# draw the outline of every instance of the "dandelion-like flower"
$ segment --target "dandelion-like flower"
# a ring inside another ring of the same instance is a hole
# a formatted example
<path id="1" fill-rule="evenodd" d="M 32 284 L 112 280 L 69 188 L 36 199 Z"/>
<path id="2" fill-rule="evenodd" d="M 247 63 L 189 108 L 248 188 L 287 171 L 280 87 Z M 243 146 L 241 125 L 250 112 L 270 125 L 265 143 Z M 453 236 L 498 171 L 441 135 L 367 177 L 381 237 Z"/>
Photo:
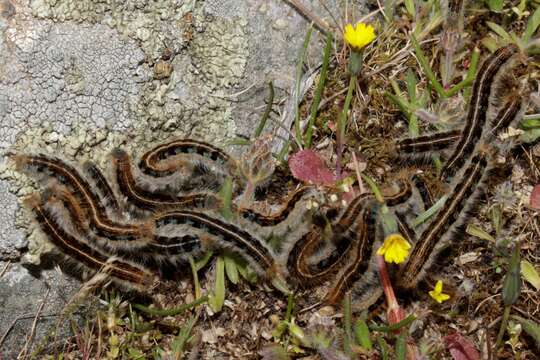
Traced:
<path id="1" fill-rule="evenodd" d="M 441 280 L 438 280 L 434 288 L 434 290 L 430 291 L 429 290 L 429 294 L 436 302 L 441 303 L 447 300 L 451 297 L 447 294 L 445 294 L 441 291 L 443 291 L 443 284 Z"/>
<path id="2" fill-rule="evenodd" d="M 407 257 L 411 246 L 408 242 L 402 235 L 398 234 L 390 234 L 385 240 L 382 246 L 378 249 L 377 254 L 380 255 L 384 255 L 385 262 L 391 263 L 393 262 L 397 264 L 402 263 Z"/>
<path id="3" fill-rule="evenodd" d="M 375 39 L 375 32 L 373 26 L 360 22 L 355 25 L 354 28 L 352 24 L 347 24 L 345 27 L 343 36 L 346 43 L 350 45 L 353 49 L 358 50 L 363 48 L 370 43 Z"/>

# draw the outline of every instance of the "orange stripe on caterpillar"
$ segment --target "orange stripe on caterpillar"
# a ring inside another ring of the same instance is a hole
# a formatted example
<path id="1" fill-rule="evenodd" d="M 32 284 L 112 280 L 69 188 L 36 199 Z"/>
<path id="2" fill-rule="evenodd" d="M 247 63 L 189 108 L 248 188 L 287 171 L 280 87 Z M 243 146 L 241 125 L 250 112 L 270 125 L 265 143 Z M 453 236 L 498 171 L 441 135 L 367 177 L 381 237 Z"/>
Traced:
<path id="1" fill-rule="evenodd" d="M 167 143 L 159 145 L 145 153 L 141 158 L 139 165 L 140 169 L 147 174 L 156 177 L 160 177 L 172 175 L 177 169 L 186 165 L 185 161 L 177 158 L 178 155 L 185 154 L 197 154 L 203 157 L 224 165 L 228 163 L 232 163 L 231 157 L 222 150 L 208 143 L 191 139 L 180 139 L 171 141 Z"/>
<path id="2" fill-rule="evenodd" d="M 453 189 L 447 201 L 418 239 L 409 255 L 409 259 L 400 272 L 399 285 L 404 288 L 411 288 L 415 286 L 423 275 L 424 271 L 428 268 L 437 252 L 434 250 L 446 241 L 455 228 L 464 224 L 463 214 L 467 213 L 477 200 L 480 186 L 487 170 L 488 162 L 485 154 L 481 153 L 474 156 Z"/>
<path id="3" fill-rule="evenodd" d="M 179 224 L 191 226 L 201 230 L 210 235 L 207 240 L 209 242 L 208 246 L 232 251 L 237 253 L 248 261 L 260 274 L 267 275 L 276 270 L 276 266 L 273 253 L 264 242 L 246 231 L 236 226 L 225 221 L 200 212 L 187 210 L 177 210 L 155 215 L 155 222 L 157 228 L 170 224 L 175 225 Z"/>
<path id="4" fill-rule="evenodd" d="M 79 199 L 80 206 L 84 211 L 88 212 L 88 218 L 93 229 L 98 235 L 114 239 L 129 239 L 134 240 L 142 238 L 148 235 L 146 227 L 139 224 L 123 224 L 115 222 L 108 218 L 105 207 L 97 196 L 88 182 L 82 178 L 77 170 L 66 163 L 58 159 L 43 155 L 32 155 L 12 154 L 11 158 L 14 160 L 18 168 L 30 170 L 34 167 L 39 172 L 46 170 L 63 185 L 71 187 L 73 191 L 72 195 Z"/>
<path id="5" fill-rule="evenodd" d="M 89 233 L 84 215 L 77 200 L 66 188 L 59 185 L 51 185 L 44 193 L 42 197 L 45 202 L 52 204 L 61 203 L 68 211 L 71 222 L 79 233 L 85 234 L 90 245 L 109 254 L 140 263 L 147 263 L 151 262 L 156 264 L 167 260 L 174 263 L 180 259 L 185 261 L 190 253 L 201 252 L 199 238 L 194 234 L 187 234 L 179 236 L 164 236 L 154 235 L 155 228 L 152 221 L 147 221 L 146 229 L 142 229 L 149 235 L 143 240 L 138 241 L 128 240 L 112 240 L 105 238 L 95 238 Z"/>
<path id="6" fill-rule="evenodd" d="M 116 149 L 112 154 L 113 159 L 115 166 L 116 176 L 119 188 L 122 194 L 127 197 L 130 202 L 142 209 L 158 212 L 176 208 L 194 208 L 192 207 L 211 208 L 215 207 L 221 202 L 215 194 L 202 192 L 180 196 L 175 196 L 167 193 L 159 192 L 151 192 L 142 188 L 138 185 L 131 168 L 130 157 L 126 152 L 120 149 Z"/>
<path id="7" fill-rule="evenodd" d="M 134 265 L 113 259 L 106 255 L 97 251 L 81 240 L 66 231 L 55 219 L 53 214 L 43 204 L 39 196 L 32 196 L 25 201 L 26 205 L 30 207 L 34 213 L 42 231 L 47 234 L 50 241 L 64 254 L 76 261 L 95 271 L 100 271 L 107 268 L 112 277 L 123 282 L 127 282 L 130 286 L 143 290 L 147 290 L 149 285 L 152 284 L 154 276 L 151 272 L 138 265 Z"/>
<path id="8" fill-rule="evenodd" d="M 371 212 L 371 205 L 367 204 L 360 214 L 359 220 L 356 224 L 357 226 L 356 237 L 352 253 L 352 263 L 348 266 L 344 270 L 333 284 L 331 289 L 323 299 L 323 303 L 330 304 L 335 304 L 342 300 L 344 295 L 356 281 L 363 277 L 368 269 L 371 257 L 372 247 L 375 237 L 375 222 Z"/>

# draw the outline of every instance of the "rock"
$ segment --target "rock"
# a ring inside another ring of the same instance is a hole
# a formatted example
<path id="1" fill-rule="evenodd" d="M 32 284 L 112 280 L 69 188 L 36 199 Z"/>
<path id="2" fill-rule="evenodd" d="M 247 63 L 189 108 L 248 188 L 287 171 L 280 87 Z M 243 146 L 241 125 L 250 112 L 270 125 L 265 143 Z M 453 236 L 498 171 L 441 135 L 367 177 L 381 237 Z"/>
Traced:
<path id="1" fill-rule="evenodd" d="M 284 1 L 234 0 L 179 1 L 150 1 L 96 2 L 92 0 L 32 1 L 0 0 L 0 152 L 8 149 L 29 152 L 44 152 L 65 158 L 75 164 L 89 158 L 102 166 L 109 163 L 107 156 L 111 150 L 121 144 L 136 155 L 148 147 L 150 142 L 187 135 L 223 146 L 238 135 L 250 135 L 262 115 L 268 81 L 273 80 L 277 99 L 286 95 L 294 81 L 296 60 L 308 26 L 308 22 Z M 0 336 L 13 321 L 26 314 L 34 315 L 48 288 L 51 294 L 42 314 L 57 314 L 73 291 L 77 283 L 54 269 L 30 274 L 19 262 L 22 257 L 36 264 L 40 258 L 34 251 L 44 239 L 38 234 L 26 238 L 31 219 L 18 205 L 22 197 L 34 192 L 31 180 L 0 159 L 0 261 L 12 261 L 11 267 L 0 279 L 0 296 L 2 307 Z M 2 354 L 6 359 L 15 357 L 24 345 L 27 332 L 33 320 L 31 316 L 17 321 L 2 347 Z M 54 316 L 37 320 L 36 345 L 54 323 Z M 310 49 L 315 61 L 320 61 L 321 50 L 320 36 L 315 32 Z M 314 4 L 314 11 L 322 17 L 329 18 L 321 4 Z M 325 4 L 339 13 L 333 1 Z"/>

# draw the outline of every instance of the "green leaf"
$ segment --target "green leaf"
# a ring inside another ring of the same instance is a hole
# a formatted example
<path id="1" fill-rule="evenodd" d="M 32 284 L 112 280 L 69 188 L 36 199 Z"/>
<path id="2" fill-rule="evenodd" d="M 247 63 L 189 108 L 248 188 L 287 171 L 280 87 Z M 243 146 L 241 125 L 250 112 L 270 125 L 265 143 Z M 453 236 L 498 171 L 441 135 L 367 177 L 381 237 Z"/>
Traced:
<path id="1" fill-rule="evenodd" d="M 416 97 L 416 90 L 417 80 L 415 75 L 410 69 L 407 71 L 406 78 L 407 90 L 411 104 L 416 105 L 417 98 Z"/>
<path id="2" fill-rule="evenodd" d="M 406 358 L 407 348 L 406 346 L 407 332 L 402 330 L 396 342 L 396 351 L 395 349 L 396 355 L 396 359 L 399 360 L 405 360 Z"/>
<path id="3" fill-rule="evenodd" d="M 200 270 L 207 265 L 213 254 L 213 252 L 212 251 L 208 251 L 200 258 L 196 260 L 194 264 L 195 266 L 195 270 L 198 271 Z"/>
<path id="4" fill-rule="evenodd" d="M 532 129 L 527 131 L 520 136 L 520 138 L 523 142 L 528 143 L 532 143 L 536 141 L 540 136 L 540 128 L 535 128 L 537 129 Z"/>
<path id="5" fill-rule="evenodd" d="M 358 344 L 363 348 L 367 350 L 372 350 L 373 346 L 372 342 L 371 342 L 369 329 L 365 321 L 363 320 L 357 320 L 355 323 L 354 327 L 355 337 Z"/>
<path id="6" fill-rule="evenodd" d="M 225 267 L 226 273 L 228 278 L 232 283 L 236 285 L 238 283 L 239 279 L 239 275 L 237 266 L 236 261 L 236 259 L 228 255 L 224 255 Z"/>
<path id="7" fill-rule="evenodd" d="M 134 360 L 144 360 L 145 358 L 145 354 L 133 348 L 129 347 L 128 350 L 128 355 L 129 359 Z"/>
<path id="8" fill-rule="evenodd" d="M 469 224 L 466 229 L 466 233 L 484 240 L 491 241 L 489 242 L 495 243 L 496 239 L 494 238 L 488 233 L 478 226 L 474 224 Z"/>
<path id="9" fill-rule="evenodd" d="M 413 45 L 417 58 L 417 59 L 420 64 L 425 75 L 428 79 L 431 84 L 436 91 L 441 97 L 445 98 L 447 97 L 447 93 L 444 88 L 437 79 L 430 66 L 429 63 L 421 49 L 420 45 L 414 35 L 411 34 L 411 41 Z"/>
<path id="10" fill-rule="evenodd" d="M 381 355 L 383 360 L 385 360 L 389 359 L 389 347 L 385 340 L 382 336 L 378 336 L 377 335 L 376 340 L 380 348 Z"/>
<path id="11" fill-rule="evenodd" d="M 447 195 L 444 195 L 433 205 L 427 210 L 419 215 L 418 217 L 414 219 L 412 226 L 417 227 L 428 219 L 436 213 L 439 209 L 443 207 L 448 197 Z"/>
<path id="12" fill-rule="evenodd" d="M 528 43 L 531 38 L 535 33 L 540 25 L 540 7 L 535 10 L 535 12 L 529 17 L 525 31 L 522 37 L 522 40 L 526 43 Z"/>
<path id="13" fill-rule="evenodd" d="M 501 46 L 499 37 L 485 36 L 487 37 L 482 38 L 481 42 L 483 46 L 487 48 L 490 52 L 494 52 L 495 51 Z"/>
<path id="14" fill-rule="evenodd" d="M 352 349 L 351 345 L 352 339 L 352 326 L 351 319 L 352 315 L 351 308 L 351 295 L 347 294 L 343 300 L 343 324 L 344 328 L 343 347 L 346 354 L 352 355 Z"/>
<path id="15" fill-rule="evenodd" d="M 367 183 L 371 190 L 374 194 L 375 198 L 381 203 L 384 203 L 384 198 L 379 188 L 375 182 L 368 176 L 364 174 L 361 174 L 362 179 Z"/>
<path id="16" fill-rule="evenodd" d="M 510 317 L 521 324 L 524 331 L 535 340 L 538 349 L 540 350 L 540 325 L 530 320 L 523 318 L 519 316 L 514 315 Z"/>
<path id="17" fill-rule="evenodd" d="M 216 266 L 215 274 L 216 274 L 213 294 L 211 294 L 208 301 L 210 306 L 215 313 L 220 312 L 223 306 L 225 298 L 225 263 L 223 257 L 219 256 L 217 259 Z"/>
<path id="18" fill-rule="evenodd" d="M 502 297 L 504 305 L 507 306 L 513 305 L 517 300 L 520 294 L 521 287 L 520 264 L 520 253 L 519 244 L 516 244 L 511 257 L 508 271 L 505 277 L 503 284 Z"/>
<path id="19" fill-rule="evenodd" d="M 171 349 L 176 356 L 173 358 L 178 359 L 182 358 L 185 348 L 186 343 L 190 340 L 191 336 L 190 335 L 192 331 L 193 327 L 198 319 L 198 316 L 192 316 L 187 322 L 180 330 L 179 333 L 171 343 Z"/>
<path id="20" fill-rule="evenodd" d="M 257 274 L 250 268 L 248 264 L 241 259 L 237 262 L 237 269 L 241 276 L 247 281 L 252 284 L 256 283 L 257 279 Z"/>
<path id="21" fill-rule="evenodd" d="M 540 276 L 538 272 L 534 266 L 529 262 L 522 259 L 521 264 L 521 273 L 526 281 L 536 288 L 536 290 L 540 291 Z"/>
<path id="22" fill-rule="evenodd" d="M 232 208 L 232 201 L 233 183 L 231 177 L 227 177 L 221 189 L 220 190 L 219 195 L 222 201 L 221 214 L 225 219 L 229 220 L 233 217 Z"/>
<path id="23" fill-rule="evenodd" d="M 488 21 L 486 21 L 487 26 L 498 35 L 503 39 L 508 42 L 511 42 L 512 40 L 510 34 L 499 25 L 495 23 Z"/>
<path id="24" fill-rule="evenodd" d="M 488 6 L 491 11 L 496 12 L 501 12 L 503 8 L 504 4 L 504 0 L 487 0 Z"/>
<path id="25" fill-rule="evenodd" d="M 503 223 L 502 225 L 503 220 L 502 211 L 502 207 L 499 203 L 498 205 L 492 207 L 490 212 L 491 218 L 491 220 L 497 236 L 501 234 Z"/>
<path id="26" fill-rule="evenodd" d="M 413 19 L 416 18 L 416 12 L 414 0 L 405 0 L 404 3 L 408 13 L 410 14 Z"/>
<path id="27" fill-rule="evenodd" d="M 523 119 L 520 123 L 520 127 L 525 130 L 537 129 L 540 128 L 540 119 L 536 118 L 534 119 Z"/>
<path id="28" fill-rule="evenodd" d="M 253 137 L 255 138 L 259 137 L 264 129 L 265 126 L 271 112 L 275 94 L 274 86 L 272 81 L 270 81 L 268 85 L 269 85 L 269 99 L 268 97 L 267 105 L 259 123 L 254 133 Z"/>
<path id="29" fill-rule="evenodd" d="M 378 326 L 374 325 L 370 326 L 370 329 L 374 331 L 385 332 L 389 332 L 401 329 L 403 327 L 407 326 L 415 320 L 417 318 L 412 314 L 411 314 L 404 319 L 394 324 L 386 326 Z"/>

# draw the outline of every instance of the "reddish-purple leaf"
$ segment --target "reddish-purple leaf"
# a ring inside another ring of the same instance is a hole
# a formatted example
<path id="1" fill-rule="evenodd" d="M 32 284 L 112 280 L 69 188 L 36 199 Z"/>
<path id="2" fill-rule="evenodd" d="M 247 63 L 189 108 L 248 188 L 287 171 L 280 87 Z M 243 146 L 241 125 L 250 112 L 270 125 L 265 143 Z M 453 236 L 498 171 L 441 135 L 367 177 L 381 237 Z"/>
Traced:
<path id="1" fill-rule="evenodd" d="M 288 163 L 293 176 L 297 179 L 318 185 L 332 185 L 336 180 L 335 176 L 332 171 L 328 168 L 323 159 L 321 159 L 317 153 L 312 150 L 301 150 L 290 157 L 289 162 Z"/>
<path id="2" fill-rule="evenodd" d="M 449 350 L 451 355 L 454 360 L 479 360 L 480 356 L 473 344 L 459 333 L 456 333 L 449 335 L 444 338 L 446 345 Z"/>
<path id="3" fill-rule="evenodd" d="M 540 210 L 540 185 L 536 185 L 533 189 L 531 193 L 530 200 L 530 205 L 532 208 Z"/>

